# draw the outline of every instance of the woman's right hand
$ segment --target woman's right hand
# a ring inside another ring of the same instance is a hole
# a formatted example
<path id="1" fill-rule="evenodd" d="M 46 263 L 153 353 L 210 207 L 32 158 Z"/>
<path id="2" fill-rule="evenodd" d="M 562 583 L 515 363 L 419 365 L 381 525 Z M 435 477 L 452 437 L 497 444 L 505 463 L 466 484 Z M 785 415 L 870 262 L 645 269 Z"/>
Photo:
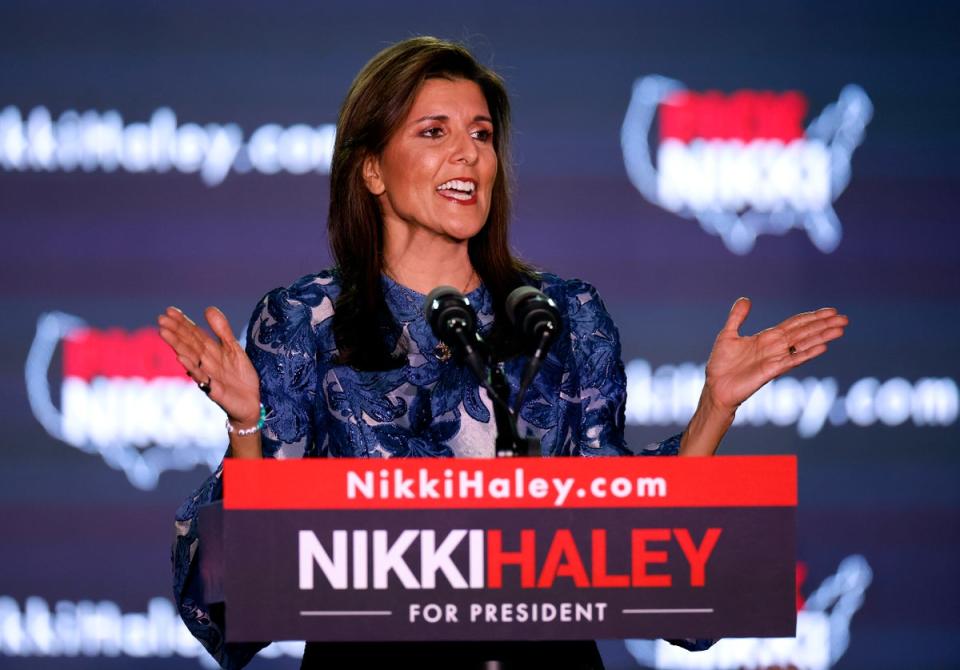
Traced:
<path id="1" fill-rule="evenodd" d="M 197 382 L 209 384 L 208 396 L 225 411 L 232 424 L 238 428 L 248 428 L 257 424 L 260 418 L 259 377 L 250 360 L 237 341 L 224 314 L 217 307 L 207 307 L 204 315 L 212 331 L 217 335 L 219 342 L 215 341 L 195 323 L 176 307 L 169 307 L 157 319 L 161 338 L 172 348 L 189 376 Z"/>

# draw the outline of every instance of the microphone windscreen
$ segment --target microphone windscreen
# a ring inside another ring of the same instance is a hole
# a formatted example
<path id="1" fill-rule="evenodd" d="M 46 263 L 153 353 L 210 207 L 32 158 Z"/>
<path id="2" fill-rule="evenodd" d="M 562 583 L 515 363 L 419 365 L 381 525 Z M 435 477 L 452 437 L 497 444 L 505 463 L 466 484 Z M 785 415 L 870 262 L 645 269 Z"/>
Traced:
<path id="1" fill-rule="evenodd" d="M 533 287 L 525 286 L 516 289 L 509 294 L 505 305 L 509 319 L 515 328 L 533 346 L 538 345 L 545 333 L 551 338 L 558 332 L 561 325 L 561 317 L 555 302 L 544 293 Z"/>
<path id="2" fill-rule="evenodd" d="M 477 325 L 476 315 L 468 299 L 456 288 L 449 286 L 441 286 L 432 290 L 425 299 L 424 314 L 433 332 L 441 341 L 445 342 L 450 346 L 459 346 L 457 343 L 460 336 L 456 334 L 457 328 L 475 338 Z"/>
<path id="3" fill-rule="evenodd" d="M 508 317 L 513 324 L 517 324 L 518 317 L 517 312 L 518 306 L 527 299 L 540 295 L 541 291 L 531 286 L 522 286 L 515 289 L 508 295 L 505 305 Z"/>
<path id="4" fill-rule="evenodd" d="M 457 289 L 448 285 L 442 285 L 435 288 L 426 296 L 423 309 L 425 317 L 428 323 L 432 323 L 434 311 L 439 308 L 445 299 L 452 298 L 463 297 L 462 293 Z"/>

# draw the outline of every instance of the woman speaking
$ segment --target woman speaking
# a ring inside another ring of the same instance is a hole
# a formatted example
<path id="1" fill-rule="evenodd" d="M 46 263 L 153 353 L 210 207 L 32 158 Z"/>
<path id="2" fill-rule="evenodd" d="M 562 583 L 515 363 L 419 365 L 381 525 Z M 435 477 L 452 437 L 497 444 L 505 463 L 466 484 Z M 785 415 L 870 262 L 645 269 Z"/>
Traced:
<path id="1" fill-rule="evenodd" d="M 630 455 L 624 443 L 625 378 L 617 330 L 593 286 L 536 270 L 513 257 L 507 244 L 510 206 L 509 103 L 502 80 L 457 44 L 420 36 L 394 45 L 377 54 L 356 77 L 340 110 L 332 162 L 328 233 L 336 266 L 267 293 L 248 324 L 246 352 L 239 345 L 225 316 L 213 306 L 204 312 L 216 341 L 173 306 L 158 318 L 160 332 L 190 376 L 227 413 L 228 455 L 235 458 L 364 457 L 493 457 L 497 429 L 490 397 L 471 368 L 435 335 L 423 311 L 425 295 L 440 285 L 463 292 L 476 312 L 478 333 L 489 343 L 495 371 L 504 378 L 510 403 L 515 400 L 526 361 L 524 345 L 514 333 L 505 307 L 509 293 L 524 285 L 539 289 L 558 306 L 560 331 L 518 408 L 517 432 L 538 439 L 543 456 Z M 698 407 L 685 431 L 643 451 L 653 455 L 711 456 L 732 422 L 737 407 L 766 382 L 825 351 L 828 342 L 841 336 L 848 320 L 831 308 L 800 314 L 750 337 L 738 334 L 751 306 L 743 297 L 735 302 L 713 346 Z M 465 644 L 307 644 L 303 668 L 377 663 L 386 667 L 481 667 L 492 659 L 509 667 L 602 668 L 593 642 Z M 175 594 L 183 621 L 224 668 L 242 668 L 262 645 L 225 643 L 222 608 L 204 603 L 194 560 L 198 545 L 196 518 L 198 507 L 221 497 L 221 473 L 218 469 L 179 509 L 174 557 Z"/>

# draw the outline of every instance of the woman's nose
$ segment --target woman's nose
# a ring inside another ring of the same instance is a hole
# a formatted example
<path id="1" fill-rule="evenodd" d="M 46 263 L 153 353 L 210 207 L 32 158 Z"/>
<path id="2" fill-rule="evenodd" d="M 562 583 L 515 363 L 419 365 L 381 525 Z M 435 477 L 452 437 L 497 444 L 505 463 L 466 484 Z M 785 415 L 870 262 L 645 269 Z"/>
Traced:
<path id="1" fill-rule="evenodd" d="M 452 158 L 453 162 L 460 162 L 471 165 L 475 163 L 479 154 L 473 138 L 469 132 L 465 132 L 457 135 L 457 140 L 455 143 Z"/>

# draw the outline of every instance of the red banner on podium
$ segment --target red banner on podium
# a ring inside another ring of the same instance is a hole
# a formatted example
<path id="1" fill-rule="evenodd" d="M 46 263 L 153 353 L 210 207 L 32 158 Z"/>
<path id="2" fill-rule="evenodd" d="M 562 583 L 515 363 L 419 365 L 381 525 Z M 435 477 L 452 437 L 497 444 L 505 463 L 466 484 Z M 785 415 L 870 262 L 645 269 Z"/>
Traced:
<path id="1" fill-rule="evenodd" d="M 228 640 L 306 639 L 316 641 L 551 639 L 654 637 L 787 636 L 795 634 L 795 549 L 796 462 L 794 456 L 705 458 L 447 459 L 228 461 L 225 465 L 222 538 L 212 538 L 203 574 L 212 574 L 210 560 L 219 561 L 217 542 L 222 540 Z M 201 534 L 218 534 L 209 514 L 201 519 Z"/>

